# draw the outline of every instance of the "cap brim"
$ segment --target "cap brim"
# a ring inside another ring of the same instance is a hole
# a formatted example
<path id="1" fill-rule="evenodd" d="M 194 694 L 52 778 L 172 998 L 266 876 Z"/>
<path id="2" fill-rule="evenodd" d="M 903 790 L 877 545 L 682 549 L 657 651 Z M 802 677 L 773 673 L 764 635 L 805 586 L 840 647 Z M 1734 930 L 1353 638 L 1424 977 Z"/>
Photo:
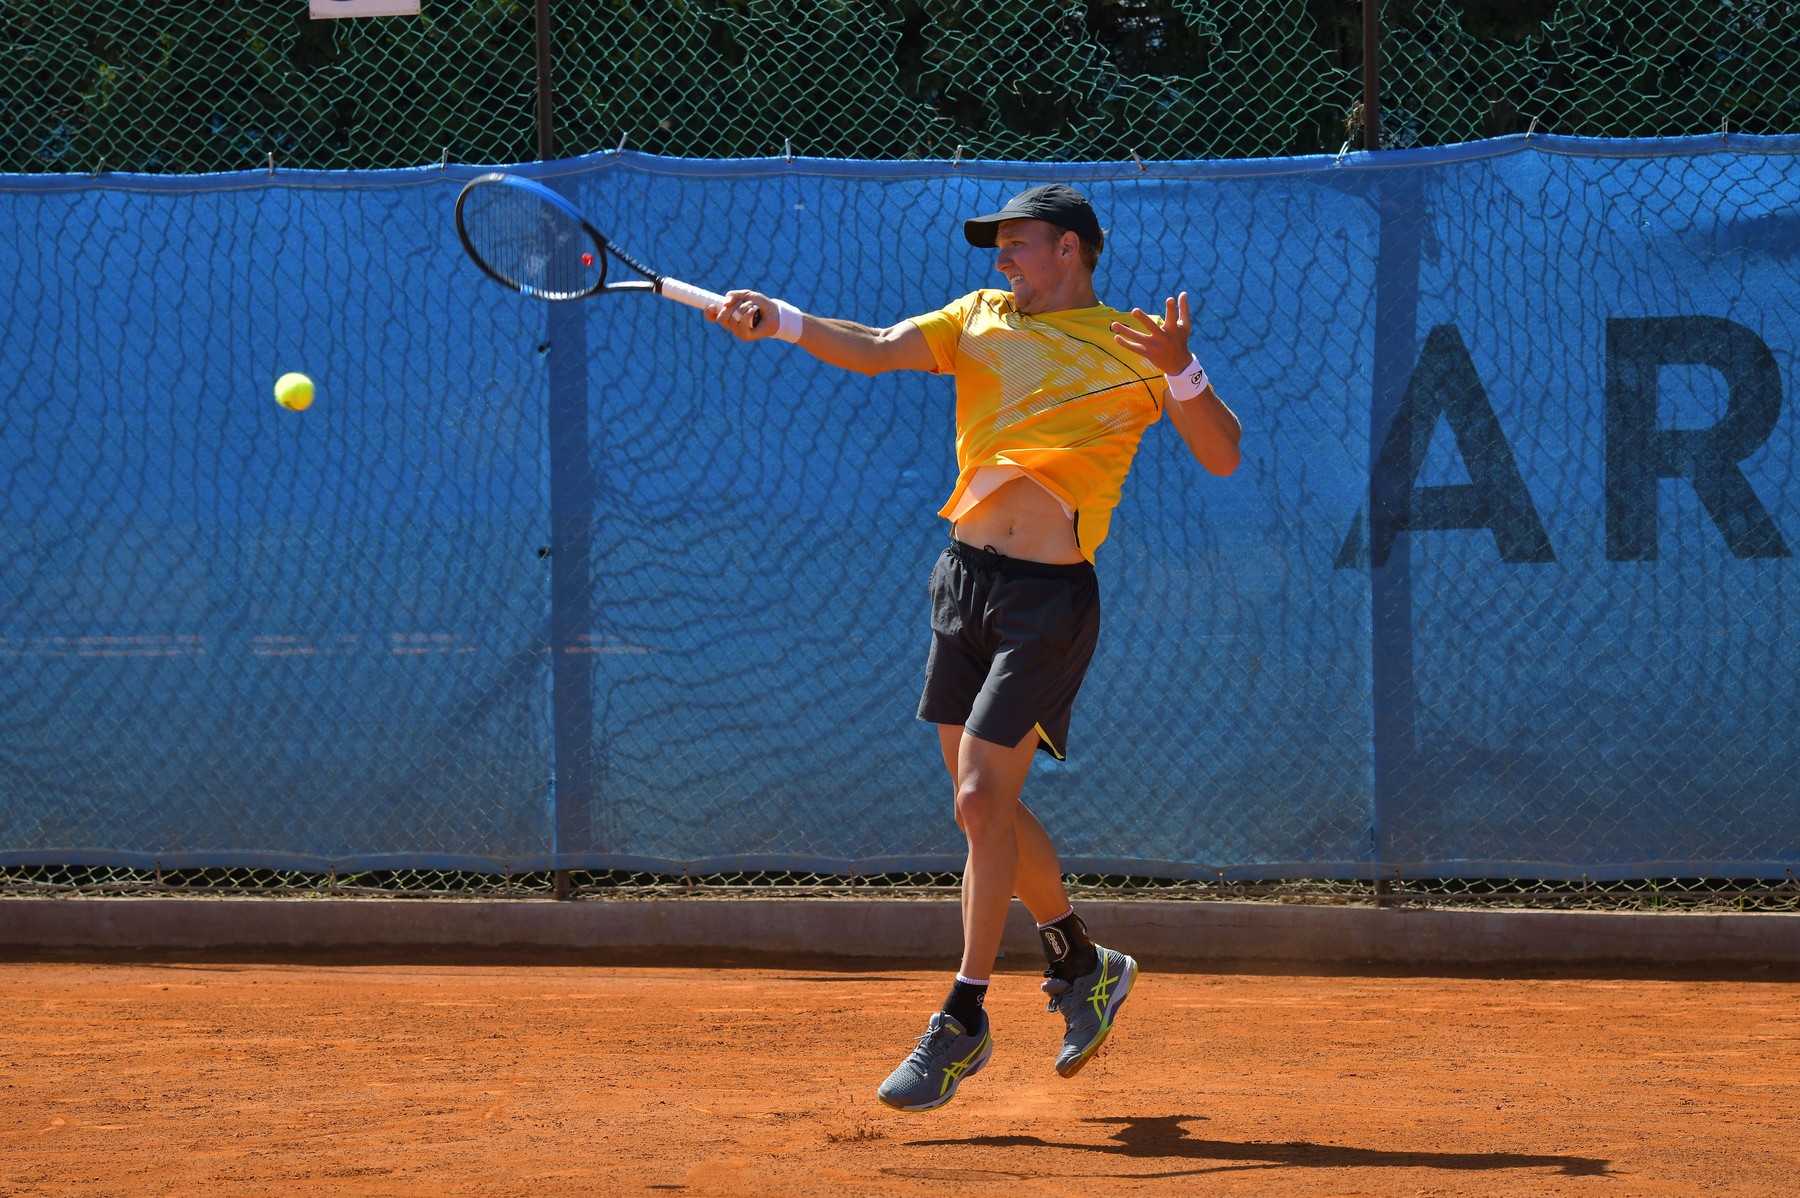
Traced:
<path id="1" fill-rule="evenodd" d="M 1005 220 L 1020 218 L 1020 214 L 1003 210 L 996 213 L 966 220 L 964 224 L 965 237 L 972 246 L 979 248 L 994 248 L 997 244 L 997 226 Z"/>

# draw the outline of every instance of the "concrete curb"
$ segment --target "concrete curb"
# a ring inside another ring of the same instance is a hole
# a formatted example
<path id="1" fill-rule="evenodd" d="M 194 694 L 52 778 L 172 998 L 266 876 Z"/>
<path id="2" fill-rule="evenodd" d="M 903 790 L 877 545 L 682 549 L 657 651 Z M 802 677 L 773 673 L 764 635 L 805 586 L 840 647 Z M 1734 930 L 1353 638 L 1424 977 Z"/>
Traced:
<path id="1" fill-rule="evenodd" d="M 608 901 L 258 898 L 0 898 L 0 951 L 257 950 L 542 948 L 708 951 L 954 961 L 960 946 L 960 909 L 952 900 L 774 899 Z M 1320 966 L 1535 965 L 1623 964 L 1800 966 L 1800 914 L 1737 915 L 1423 910 L 1211 902 L 1088 901 L 1080 909 L 1097 939 L 1132 952 L 1147 964 L 1228 960 Z M 1032 922 L 1015 903 L 1003 945 L 1009 954 L 1034 961 L 1039 950 Z"/>

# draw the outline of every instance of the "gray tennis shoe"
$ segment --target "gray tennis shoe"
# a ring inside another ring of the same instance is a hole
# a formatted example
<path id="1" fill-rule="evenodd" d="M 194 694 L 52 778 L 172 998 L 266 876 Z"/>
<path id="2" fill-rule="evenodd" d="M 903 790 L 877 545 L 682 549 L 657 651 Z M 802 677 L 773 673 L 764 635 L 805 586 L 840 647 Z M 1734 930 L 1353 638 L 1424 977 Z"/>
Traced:
<path id="1" fill-rule="evenodd" d="M 897 1110 L 921 1111 L 934 1109 L 950 1101 L 961 1081 L 982 1070 L 991 1055 L 993 1043 L 986 1016 L 979 1035 L 969 1035 L 958 1021 L 946 1013 L 940 1012 L 932 1016 L 928 1028 L 909 1055 L 879 1087 L 877 1096 L 882 1103 Z"/>
<path id="2" fill-rule="evenodd" d="M 1061 1012 L 1065 1016 L 1066 1027 L 1063 1045 L 1056 1062 L 1056 1071 L 1065 1078 L 1074 1076 L 1100 1048 L 1112 1029 L 1116 1012 L 1128 995 L 1137 975 L 1137 965 L 1134 959 L 1124 954 L 1096 945 L 1098 963 L 1093 971 L 1072 981 L 1052 976 L 1041 987 L 1050 997 L 1048 1010 Z"/>

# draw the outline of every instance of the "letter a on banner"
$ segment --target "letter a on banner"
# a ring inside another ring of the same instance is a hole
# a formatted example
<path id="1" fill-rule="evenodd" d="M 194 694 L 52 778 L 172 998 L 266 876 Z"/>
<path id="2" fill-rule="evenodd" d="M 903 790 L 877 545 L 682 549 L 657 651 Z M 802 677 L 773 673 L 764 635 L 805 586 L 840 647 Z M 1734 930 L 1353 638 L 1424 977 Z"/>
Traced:
<path id="1" fill-rule="evenodd" d="M 1509 563 L 1552 562 L 1557 559 L 1517 464 L 1456 325 L 1444 324 L 1431 329 L 1372 472 L 1368 527 L 1368 562 L 1384 567 L 1400 532 L 1488 529 L 1493 535 L 1502 561 Z M 1417 482 L 1433 433 L 1440 419 L 1448 422 L 1471 479 L 1467 484 L 1424 486 Z M 1335 568 L 1354 568 L 1360 557 L 1361 514 L 1340 549 Z"/>
<path id="2" fill-rule="evenodd" d="M 404 16 L 416 16 L 420 14 L 420 0 L 310 0 L 309 16 L 314 19 L 361 17 Z"/>

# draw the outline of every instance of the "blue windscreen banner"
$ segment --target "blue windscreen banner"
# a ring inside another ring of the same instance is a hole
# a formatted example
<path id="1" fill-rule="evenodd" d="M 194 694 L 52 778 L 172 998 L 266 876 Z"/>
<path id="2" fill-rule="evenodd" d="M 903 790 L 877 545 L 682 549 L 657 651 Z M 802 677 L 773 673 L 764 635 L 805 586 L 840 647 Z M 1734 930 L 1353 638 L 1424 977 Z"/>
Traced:
<path id="1" fill-rule="evenodd" d="M 949 531 L 936 514 L 955 478 L 953 380 L 920 373 L 847 374 L 780 342 L 741 345 L 688 309 L 639 294 L 546 306 L 495 286 L 461 253 L 450 213 L 476 167 L 404 172 L 0 178 L 0 305 L 0 862 L 193 867 L 894 871 L 961 868 L 963 850 L 935 731 L 914 718 L 929 634 L 925 581 Z M 668 160 L 622 152 L 512 168 L 555 185 L 625 248 L 669 274 L 714 289 L 751 286 L 813 312 L 885 327 L 1002 280 L 960 227 L 1032 182 L 1069 181 L 1090 195 L 1108 232 L 1096 282 L 1105 303 L 1152 309 L 1180 288 L 1193 296 L 1196 351 L 1244 426 L 1242 467 L 1225 479 L 1199 468 L 1165 419 L 1148 430 L 1098 564 L 1105 620 L 1063 763 L 1040 754 L 1025 794 L 1073 871 L 1202 878 L 1779 876 L 1800 861 L 1800 493 L 1800 139 L 1731 136 L 1627 142 L 1536 137 L 1335 158 L 1128 164 Z M 270 386 L 290 370 L 316 382 L 310 410 L 279 408 Z"/>

